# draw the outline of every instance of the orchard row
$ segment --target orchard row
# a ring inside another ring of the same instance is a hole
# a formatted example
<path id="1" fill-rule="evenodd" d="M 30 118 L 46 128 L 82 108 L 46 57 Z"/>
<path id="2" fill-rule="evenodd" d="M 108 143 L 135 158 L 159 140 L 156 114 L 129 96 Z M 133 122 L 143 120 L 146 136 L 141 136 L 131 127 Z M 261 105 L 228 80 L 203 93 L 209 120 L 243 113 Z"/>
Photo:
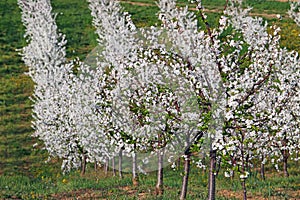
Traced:
<path id="1" fill-rule="evenodd" d="M 120 174 L 129 168 L 122 168 L 126 160 L 130 159 L 133 183 L 138 185 L 138 173 L 158 170 L 156 190 L 157 195 L 163 194 L 163 168 L 167 165 L 175 166 L 176 159 L 184 157 L 184 173 L 180 200 L 186 197 L 191 159 L 197 159 L 197 166 L 205 167 L 201 160 L 200 154 L 209 157 L 209 171 L 208 199 L 215 199 L 215 177 L 220 165 L 225 172 L 225 176 L 239 175 L 244 190 L 243 199 L 247 199 L 246 182 L 253 160 L 261 160 L 262 176 L 264 176 L 264 163 L 270 161 L 277 167 L 279 162 L 284 162 L 284 174 L 288 176 L 288 159 L 297 159 L 300 146 L 299 118 L 300 114 L 300 65 L 298 53 L 280 47 L 280 27 L 272 27 L 269 31 L 266 23 L 260 18 L 248 16 L 250 9 L 242 9 L 242 1 L 229 0 L 216 28 L 211 28 L 207 20 L 200 0 L 189 2 L 196 5 L 196 11 L 192 12 L 186 7 L 177 8 L 175 0 L 159 0 L 158 5 L 160 10 L 158 16 L 162 25 L 142 28 L 137 28 L 128 13 L 123 11 L 118 1 L 104 0 L 88 0 L 98 39 L 99 46 L 90 56 L 89 62 L 84 63 L 78 59 L 69 62 L 66 57 L 66 37 L 58 31 L 50 0 L 19 0 L 19 5 L 22 10 L 22 21 L 26 28 L 27 46 L 23 48 L 22 57 L 29 70 L 28 74 L 35 83 L 33 99 L 34 136 L 42 140 L 51 157 L 58 157 L 63 160 L 62 169 L 66 172 L 74 168 L 81 168 L 84 174 L 86 162 L 99 163 L 118 157 Z M 290 15 L 299 26 L 299 3 L 291 3 Z M 199 20 L 205 23 L 206 27 L 203 31 L 199 25 Z"/>

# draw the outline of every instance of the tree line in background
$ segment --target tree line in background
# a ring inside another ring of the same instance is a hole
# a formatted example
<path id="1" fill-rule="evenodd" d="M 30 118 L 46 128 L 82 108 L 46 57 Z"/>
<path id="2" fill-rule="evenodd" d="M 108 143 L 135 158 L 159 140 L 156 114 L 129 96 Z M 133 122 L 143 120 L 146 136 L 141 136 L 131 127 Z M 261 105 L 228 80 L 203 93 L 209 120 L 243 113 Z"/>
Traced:
<path id="1" fill-rule="evenodd" d="M 209 167 L 208 199 L 215 199 L 216 177 L 221 167 L 227 177 L 238 175 L 243 187 L 243 198 L 247 199 L 246 181 L 255 160 L 261 164 L 261 177 L 265 178 L 264 164 L 269 161 L 277 167 L 279 163 L 283 163 L 284 176 L 288 176 L 288 159 L 297 159 L 300 147 L 299 118 L 300 112 L 300 65 L 298 53 L 279 47 L 279 27 L 270 27 L 260 18 L 248 16 L 250 8 L 242 8 L 242 0 L 228 0 L 217 27 L 213 29 L 208 23 L 200 0 L 189 2 L 197 7 L 195 12 L 189 11 L 188 6 L 179 8 L 174 0 L 160 0 L 157 4 L 160 9 L 158 16 L 161 21 L 161 25 L 139 28 L 134 25 L 129 14 L 123 11 L 118 1 L 104 0 L 88 0 L 99 44 L 94 64 L 85 63 L 77 59 L 71 61 L 67 60 L 65 47 L 67 43 L 65 36 L 58 31 L 50 0 L 17 0 L 22 11 L 22 20 L 26 30 L 27 46 L 22 49 L 22 57 L 29 70 L 28 74 L 35 83 L 33 98 L 34 136 L 44 142 L 45 148 L 51 157 L 58 157 L 63 160 L 62 168 L 64 172 L 80 168 L 83 175 L 87 163 L 106 163 L 111 161 L 122 178 L 122 171 L 131 171 L 134 185 L 138 186 L 138 173 L 157 170 L 156 194 L 160 195 L 164 192 L 163 179 L 163 168 L 170 163 L 175 168 L 178 159 L 184 158 L 184 170 L 180 199 L 186 199 L 189 173 L 192 159 L 196 162 L 198 167 Z M 300 17 L 299 10 L 300 3 L 291 3 L 289 14 L 299 26 Z M 123 163 L 130 158 L 130 166 Z M 202 30 L 199 22 L 205 25 Z M 210 162 L 203 162 L 206 157 Z"/>

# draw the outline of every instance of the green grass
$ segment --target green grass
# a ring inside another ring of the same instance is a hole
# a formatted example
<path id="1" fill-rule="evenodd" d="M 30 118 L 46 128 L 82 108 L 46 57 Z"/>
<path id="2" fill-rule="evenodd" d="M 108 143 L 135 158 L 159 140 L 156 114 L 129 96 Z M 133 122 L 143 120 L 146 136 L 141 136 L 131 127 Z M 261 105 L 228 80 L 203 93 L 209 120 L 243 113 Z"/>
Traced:
<path id="1" fill-rule="evenodd" d="M 132 19 L 136 25 L 137 27 L 152 26 L 153 26 L 160 23 L 156 14 L 159 10 L 157 6 L 153 5 L 146 8 L 142 6 L 135 5 L 131 5 L 126 3 L 122 3 L 123 8 L 132 15 Z"/>
<path id="2" fill-rule="evenodd" d="M 141 185 L 137 188 L 132 187 L 129 173 L 123 180 L 112 177 L 104 177 L 101 170 L 96 173 L 89 166 L 87 175 L 79 179 L 79 172 L 74 171 L 67 175 L 61 175 L 60 160 L 55 160 L 49 163 L 45 163 L 48 156 L 39 142 L 38 148 L 34 149 L 32 145 L 38 141 L 30 136 L 33 132 L 31 125 L 31 102 L 28 97 L 32 95 L 34 85 L 30 78 L 24 74 L 27 70 L 16 50 L 26 45 L 25 39 L 23 38 L 24 28 L 21 22 L 20 10 L 17 5 L 17 0 L 0 1 L 0 135 L 0 199 L 11 199 L 15 198 L 24 199 L 55 199 L 80 196 L 80 193 L 90 193 L 100 198 L 117 199 L 137 199 L 142 196 L 148 199 L 157 199 L 153 196 L 156 177 L 154 173 L 147 176 L 141 176 Z M 67 54 L 69 60 L 78 57 L 83 60 L 92 49 L 97 45 L 89 9 L 86 1 L 74 0 L 52 0 L 53 10 L 58 13 L 57 20 L 59 29 L 65 34 L 68 41 Z M 279 176 L 277 172 L 271 171 L 266 181 L 261 181 L 254 172 L 248 182 L 249 193 L 261 197 L 283 199 L 300 198 L 299 196 L 293 197 L 295 191 L 300 191 L 299 176 L 299 170 L 294 163 L 290 169 L 291 177 L 287 179 Z M 132 18 L 138 27 L 154 25 L 159 22 L 156 15 L 158 9 L 153 1 L 147 0 L 131 0 L 138 2 L 150 3 L 154 6 L 145 7 L 136 5 L 130 5 L 124 2 L 122 4 L 125 10 L 132 14 Z M 300 50 L 300 41 L 298 37 L 300 30 L 292 21 L 285 18 L 281 21 L 268 18 L 270 24 L 275 24 L 282 27 L 282 39 L 281 44 L 290 49 Z M 194 168 L 189 183 L 189 194 L 188 199 L 202 199 L 206 198 L 207 175 Z M 218 199 L 239 199 L 241 188 L 239 181 L 226 179 L 219 175 L 218 180 Z M 181 177 L 178 172 L 168 170 L 165 175 L 166 194 L 160 199 L 178 199 L 178 193 L 180 189 Z M 254 8 L 253 12 L 276 13 L 285 14 L 288 4 L 269 1 L 249 1 Z M 222 10 L 225 0 L 202 0 L 205 8 Z M 220 14 L 207 12 L 208 20 L 211 25 L 215 27 Z M 187 0 L 177 0 L 183 5 Z M 227 196 L 228 192 L 235 196 Z"/>
<path id="3" fill-rule="evenodd" d="M 252 12 L 255 13 L 278 14 L 286 14 L 287 10 L 289 9 L 289 5 L 288 2 L 280 2 L 272 0 L 246 0 L 242 3 L 244 7 L 251 7 L 253 8 Z M 202 5 L 207 9 L 212 9 L 223 10 L 226 3 L 226 0 L 202 0 Z M 127 0 L 130 2 L 147 3 L 147 4 L 156 5 L 157 0 Z M 187 5 L 188 0 L 177 0 L 178 4 L 182 6 Z M 126 2 L 126 0 L 123 1 Z"/>
<path id="4" fill-rule="evenodd" d="M 57 24 L 60 29 L 66 36 L 67 42 L 68 40 L 67 54 L 70 59 L 77 57 L 83 60 L 91 50 L 93 47 L 97 46 L 95 30 L 92 24 L 92 18 L 90 14 L 90 10 L 88 9 L 88 5 L 87 1 L 69 0 L 68 1 L 62 0 L 52 0 L 53 11 L 58 13 L 57 20 Z"/>
<path id="5" fill-rule="evenodd" d="M 140 175 L 140 183 L 139 187 L 133 187 L 130 174 L 125 174 L 125 178 L 121 179 L 110 175 L 105 177 L 102 168 L 96 172 L 90 166 L 86 175 L 79 178 L 79 172 L 75 171 L 67 175 L 61 175 L 58 166 L 59 162 L 53 162 L 51 167 L 47 166 L 41 167 L 34 177 L 20 175 L 0 176 L 0 198 L 13 198 L 32 199 L 36 198 L 43 199 L 53 199 L 71 197 L 79 197 L 83 195 L 87 197 L 114 199 L 137 199 L 137 197 L 142 197 L 146 199 L 157 199 L 154 194 L 155 190 L 156 174 L 153 172 L 147 175 Z M 254 197 L 261 197 L 275 199 L 285 199 L 300 198 L 300 194 L 296 192 L 300 190 L 299 179 L 300 175 L 295 175 L 288 178 L 284 178 L 273 171 L 268 174 L 268 178 L 264 181 L 259 178 L 255 170 L 247 180 L 248 195 Z M 205 199 L 207 194 L 207 173 L 193 166 L 189 183 L 189 190 L 187 199 Z M 226 178 L 220 173 L 217 177 L 217 189 L 218 199 L 240 199 L 242 193 L 241 184 L 237 178 L 231 179 Z M 165 182 L 165 194 L 160 199 L 178 199 L 181 183 L 181 174 L 182 168 L 178 171 L 174 171 L 169 168 L 165 168 L 164 180 Z M 291 170 L 297 172 L 298 170 L 295 165 Z"/>

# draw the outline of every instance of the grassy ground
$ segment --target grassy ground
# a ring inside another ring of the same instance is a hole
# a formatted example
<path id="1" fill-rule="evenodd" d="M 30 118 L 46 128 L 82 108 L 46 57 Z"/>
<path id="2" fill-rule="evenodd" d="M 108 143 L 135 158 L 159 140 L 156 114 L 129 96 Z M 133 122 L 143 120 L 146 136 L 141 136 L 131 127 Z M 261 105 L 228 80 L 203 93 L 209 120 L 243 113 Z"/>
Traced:
<path id="1" fill-rule="evenodd" d="M 140 187 L 133 187 L 129 174 L 125 174 L 125 178 L 112 177 L 110 172 L 109 176 L 105 176 L 102 168 L 95 172 L 92 167 L 88 168 L 87 174 L 83 177 L 79 177 L 79 172 L 75 171 L 67 175 L 62 175 L 59 170 L 58 166 L 59 162 L 54 162 L 47 166 L 41 167 L 34 176 L 18 175 L 8 175 L 0 176 L 0 197 L 11 199 L 76 199 L 85 199 L 89 198 L 106 199 L 157 199 L 155 196 L 155 186 L 156 176 L 155 172 L 145 175 L 140 175 Z M 263 181 L 259 178 L 257 172 L 254 170 L 247 182 L 248 192 L 249 199 L 255 199 L 259 200 L 266 199 L 300 199 L 300 178 L 299 171 L 295 166 L 290 169 L 291 177 L 285 178 L 276 172 L 272 171 L 268 175 L 267 179 Z M 242 193 L 241 186 L 238 179 L 229 179 L 224 177 L 222 173 L 217 176 L 217 199 L 242 199 Z M 201 170 L 193 167 L 189 183 L 189 190 L 187 199 L 205 199 L 207 194 L 207 172 Z M 165 194 L 160 199 L 178 199 L 181 182 L 181 177 L 180 173 L 182 169 L 174 171 L 166 167 L 164 179 L 165 183 Z"/>
<path id="2" fill-rule="evenodd" d="M 136 199 L 141 198 L 152 199 L 155 182 L 155 173 L 148 176 L 141 176 L 141 185 L 137 188 L 131 187 L 130 174 L 122 180 L 111 177 L 105 177 L 100 169 L 96 174 L 90 166 L 86 177 L 78 178 L 79 173 L 75 171 L 68 175 L 62 175 L 60 171 L 60 161 L 53 161 L 49 163 L 44 163 L 47 159 L 47 153 L 39 148 L 33 150 L 32 145 L 38 141 L 30 136 L 33 132 L 30 126 L 31 116 L 31 104 L 29 97 L 32 93 L 34 86 L 32 82 L 24 73 L 27 69 L 22 62 L 16 50 L 24 46 L 25 42 L 23 37 L 24 29 L 21 22 L 20 11 L 15 0 L 0 1 L 0 114 L 0 199 L 30 199 L 39 198 L 60 199 L 66 197 L 72 199 L 76 196 L 86 199 L 88 195 L 100 198 L 117 199 Z M 57 17 L 58 25 L 62 32 L 66 34 L 68 42 L 67 54 L 70 59 L 77 56 L 83 59 L 97 44 L 86 1 L 74 0 L 51 0 L 55 12 L 60 13 Z M 291 167 L 291 177 L 286 179 L 272 170 L 269 174 L 269 178 L 265 181 L 259 180 L 254 172 L 248 184 L 252 198 L 261 199 L 265 198 L 276 199 L 300 199 L 300 183 L 299 170 L 294 162 Z M 146 6 L 132 5 L 127 2 L 122 3 L 126 11 L 130 12 L 137 26 L 147 26 L 159 23 L 155 14 L 158 10 L 155 6 L 154 1 L 146 0 L 131 0 L 138 2 L 150 3 L 154 6 Z M 276 24 L 282 27 L 282 45 L 286 45 L 290 49 L 300 50 L 300 41 L 298 37 L 300 30 L 294 23 L 285 18 L 281 21 L 267 17 L 270 24 Z M 190 185 L 189 199 L 203 199 L 206 195 L 207 179 L 206 174 L 193 168 Z M 221 199 L 240 199 L 241 189 L 238 181 L 225 179 L 219 175 L 218 180 L 218 193 Z M 284 3 L 258 0 L 249 2 L 253 4 L 254 12 L 271 14 L 278 13 L 285 15 L 288 5 Z M 181 177 L 178 172 L 168 170 L 165 176 L 166 188 L 166 195 L 161 199 L 177 199 L 180 187 Z M 205 8 L 221 10 L 225 0 L 203 0 Z M 208 17 L 211 24 L 216 24 L 219 13 L 209 12 Z M 186 1 L 180 0 L 181 4 Z"/>

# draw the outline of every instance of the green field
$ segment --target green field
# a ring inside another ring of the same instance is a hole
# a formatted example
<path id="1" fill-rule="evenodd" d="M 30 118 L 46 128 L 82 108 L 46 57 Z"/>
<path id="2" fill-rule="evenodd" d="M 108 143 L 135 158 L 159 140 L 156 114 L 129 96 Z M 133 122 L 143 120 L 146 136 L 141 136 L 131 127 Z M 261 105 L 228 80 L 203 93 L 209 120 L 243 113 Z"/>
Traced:
<path id="1" fill-rule="evenodd" d="M 141 185 L 137 188 L 133 188 L 129 173 L 121 181 L 117 177 L 105 176 L 101 167 L 96 173 L 90 165 L 85 177 L 79 177 L 79 171 L 74 171 L 66 175 L 61 174 L 59 159 L 46 163 L 47 153 L 41 149 L 42 143 L 36 149 L 31 146 L 38 141 L 30 136 L 33 131 L 31 127 L 31 102 L 28 97 L 32 94 L 34 85 L 30 78 L 24 74 L 27 70 L 16 50 L 26 45 L 24 37 L 24 28 L 21 22 L 20 10 L 17 5 L 17 0 L 0 1 L 0 117 L 0 199 L 59 199 L 66 198 L 73 199 L 77 196 L 81 199 L 91 198 L 104 199 L 157 199 L 153 197 L 156 178 L 155 173 L 145 176 L 141 175 Z M 68 41 L 67 54 L 70 59 L 77 57 L 83 60 L 92 49 L 97 46 L 96 37 L 87 3 L 81 0 L 52 0 L 53 10 L 58 13 L 57 22 L 60 29 L 65 34 Z M 249 191 L 249 199 L 300 199 L 300 170 L 297 163 L 290 163 L 290 178 L 284 178 L 282 174 L 276 172 L 271 165 L 267 167 L 267 179 L 263 181 L 259 179 L 258 168 L 254 168 L 253 172 L 247 183 Z M 300 42 L 299 38 L 300 30 L 287 16 L 286 12 L 288 8 L 288 3 L 260 0 L 248 0 L 247 3 L 254 7 L 253 14 L 259 15 L 264 14 L 265 19 L 269 21 L 269 25 L 276 24 L 282 27 L 282 45 L 300 52 Z M 158 9 L 155 5 L 155 1 L 147 0 L 131 0 L 131 2 L 140 2 L 152 4 L 148 6 L 133 5 L 126 2 L 122 3 L 126 11 L 132 14 L 133 19 L 137 26 L 148 26 L 159 23 L 156 16 Z M 188 199 L 205 199 L 207 190 L 207 173 L 193 166 L 189 186 Z M 226 179 L 220 174 L 217 178 L 218 199 L 240 199 L 242 193 L 239 181 Z M 181 176 L 179 172 L 167 168 L 165 179 L 166 193 L 161 199 L 178 199 L 181 183 Z M 225 0 L 206 0 L 202 2 L 208 10 L 208 20 L 212 25 L 216 24 L 219 13 L 215 13 L 215 10 L 222 10 Z M 275 19 L 273 15 L 279 13 L 284 17 L 282 21 Z M 185 0 L 178 0 L 184 6 Z"/>

